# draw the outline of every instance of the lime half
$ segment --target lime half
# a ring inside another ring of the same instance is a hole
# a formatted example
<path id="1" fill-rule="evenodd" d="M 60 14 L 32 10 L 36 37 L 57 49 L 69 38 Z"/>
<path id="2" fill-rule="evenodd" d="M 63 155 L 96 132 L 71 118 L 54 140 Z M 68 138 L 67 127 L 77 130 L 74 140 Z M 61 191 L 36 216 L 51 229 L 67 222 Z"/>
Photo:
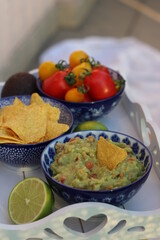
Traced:
<path id="1" fill-rule="evenodd" d="M 31 177 L 33 178 L 27 178 L 17 183 L 10 193 L 8 201 L 8 210 L 10 218 L 15 224 L 20 224 L 29 223 L 40 219 L 52 213 L 54 205 L 55 200 L 52 191 L 47 183 L 40 179 L 35 177 Z"/>
<path id="2" fill-rule="evenodd" d="M 100 122 L 94 121 L 87 121 L 83 122 L 78 125 L 77 126 L 74 130 L 74 132 L 88 130 L 108 130 L 108 129 L 105 125 Z"/>

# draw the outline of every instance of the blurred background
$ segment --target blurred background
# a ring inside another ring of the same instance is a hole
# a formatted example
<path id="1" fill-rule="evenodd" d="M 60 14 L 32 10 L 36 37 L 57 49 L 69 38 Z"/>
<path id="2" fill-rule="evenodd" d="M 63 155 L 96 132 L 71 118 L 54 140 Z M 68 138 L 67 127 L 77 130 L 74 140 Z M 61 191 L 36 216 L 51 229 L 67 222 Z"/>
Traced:
<path id="1" fill-rule="evenodd" d="M 20 71 L 27 71 L 38 67 L 39 63 L 39 58 L 46 49 L 66 39 L 80 39 L 88 36 L 111 37 L 119 39 L 126 37 L 133 37 L 151 46 L 159 52 L 160 46 L 160 1 L 156 0 L 33 0 L 0 0 L 0 34 L 1 38 L 0 51 L 0 81 L 6 81 L 9 76 Z"/>

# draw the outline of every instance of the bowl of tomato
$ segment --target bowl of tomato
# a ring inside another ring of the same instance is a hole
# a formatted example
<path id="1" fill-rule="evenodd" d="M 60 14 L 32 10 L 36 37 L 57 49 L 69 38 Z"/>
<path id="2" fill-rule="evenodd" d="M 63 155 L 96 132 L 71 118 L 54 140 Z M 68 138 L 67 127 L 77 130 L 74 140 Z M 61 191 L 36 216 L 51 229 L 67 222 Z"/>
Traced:
<path id="1" fill-rule="evenodd" d="M 56 64 L 52 62 L 45 62 L 40 65 L 38 70 L 32 72 L 37 78 L 37 87 L 40 94 L 47 97 L 57 100 L 69 107 L 73 114 L 75 122 L 79 122 L 98 118 L 114 109 L 119 102 L 124 92 L 125 86 L 125 81 L 123 77 L 118 72 L 103 65 L 88 56 L 85 52 L 81 51 L 76 51 L 70 54 L 69 60 L 69 64 L 64 61 L 61 61 Z"/>

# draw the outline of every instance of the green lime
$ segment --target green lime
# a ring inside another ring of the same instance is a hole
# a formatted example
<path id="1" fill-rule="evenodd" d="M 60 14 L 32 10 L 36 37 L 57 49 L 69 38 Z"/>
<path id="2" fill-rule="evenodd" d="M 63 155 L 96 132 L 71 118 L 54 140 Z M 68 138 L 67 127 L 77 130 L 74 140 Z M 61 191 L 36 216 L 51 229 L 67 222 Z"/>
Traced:
<path id="1" fill-rule="evenodd" d="M 74 132 L 88 130 L 108 130 L 108 128 L 103 124 L 99 122 L 95 121 L 87 121 L 83 122 L 78 125 L 77 126 L 74 130 Z"/>
<path id="2" fill-rule="evenodd" d="M 48 184 L 39 178 L 33 177 L 29 178 L 27 178 L 17 183 L 10 193 L 8 201 L 8 209 L 9 215 L 12 221 L 16 224 L 20 224 L 29 223 L 40 219 L 52 213 L 55 201 L 54 196 L 51 189 Z"/>

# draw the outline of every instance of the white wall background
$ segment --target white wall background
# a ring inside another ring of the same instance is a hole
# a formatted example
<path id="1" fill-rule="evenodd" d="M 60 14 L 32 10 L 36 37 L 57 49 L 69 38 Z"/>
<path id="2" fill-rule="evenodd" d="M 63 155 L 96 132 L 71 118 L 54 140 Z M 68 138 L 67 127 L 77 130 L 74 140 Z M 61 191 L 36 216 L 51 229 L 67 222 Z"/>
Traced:
<path id="1" fill-rule="evenodd" d="M 10 75 L 20 71 L 24 71 L 37 53 L 38 53 L 42 46 L 48 38 L 54 35 L 60 26 L 67 27 L 76 27 L 82 20 L 85 16 L 95 0 L 27 0 L 0 0 L 0 81 L 6 81 Z"/>

